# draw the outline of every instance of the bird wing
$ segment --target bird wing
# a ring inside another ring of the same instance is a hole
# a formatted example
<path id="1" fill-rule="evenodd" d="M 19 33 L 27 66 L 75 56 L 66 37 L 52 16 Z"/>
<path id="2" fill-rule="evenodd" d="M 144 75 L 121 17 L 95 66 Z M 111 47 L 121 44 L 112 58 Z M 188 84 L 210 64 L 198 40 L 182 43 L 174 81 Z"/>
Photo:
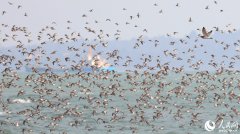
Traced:
<path id="1" fill-rule="evenodd" d="M 209 37 L 212 32 L 212 30 L 207 33 L 208 35 Z"/>
<path id="2" fill-rule="evenodd" d="M 202 30 L 202 32 L 204 36 L 208 36 L 208 34 L 205 27 L 203 27 Z"/>

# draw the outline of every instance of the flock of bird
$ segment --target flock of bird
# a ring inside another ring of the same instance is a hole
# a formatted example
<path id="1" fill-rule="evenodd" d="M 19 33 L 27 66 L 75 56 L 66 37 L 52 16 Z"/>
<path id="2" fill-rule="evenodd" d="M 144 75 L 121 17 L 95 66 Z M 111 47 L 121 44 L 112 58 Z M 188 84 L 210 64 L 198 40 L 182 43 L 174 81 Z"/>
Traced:
<path id="1" fill-rule="evenodd" d="M 135 59 L 128 55 L 125 57 L 121 55 L 122 52 L 116 48 L 112 51 L 108 50 L 109 43 L 106 38 L 113 37 L 118 41 L 121 36 L 121 29 L 118 29 L 115 34 L 105 33 L 103 29 L 98 31 L 88 26 L 88 21 L 83 29 L 97 37 L 93 40 L 82 37 L 80 32 L 73 32 L 61 35 L 55 31 L 57 22 L 52 22 L 52 24 L 42 28 L 35 36 L 25 27 L 15 25 L 1 24 L 0 39 L 0 45 L 4 45 L 10 42 L 17 45 L 14 49 L 10 49 L 6 51 L 0 51 L 0 67 L 1 71 L 0 94 L 0 133 L 55 133 L 151 133 L 195 133 L 196 130 L 204 131 L 204 123 L 210 118 L 218 125 L 223 121 L 236 121 L 240 115 L 240 80 L 238 76 L 240 72 L 234 68 L 236 63 L 240 58 L 238 54 L 240 50 L 236 49 L 233 56 L 221 55 L 222 61 L 216 61 L 216 55 L 210 52 L 204 51 L 204 55 L 209 55 L 211 58 L 209 63 L 204 63 L 203 60 L 197 60 L 194 54 L 195 50 L 205 46 L 201 40 L 214 42 L 217 45 L 222 47 L 222 50 L 226 51 L 232 47 L 240 47 L 240 39 L 231 44 L 215 39 L 212 33 L 226 33 L 218 27 L 211 28 L 209 32 L 205 27 L 201 27 L 198 35 L 193 37 L 187 36 L 182 39 L 170 41 L 168 45 L 174 48 L 178 44 L 191 46 L 186 52 L 179 49 L 165 50 L 163 52 L 164 57 L 160 56 L 155 57 L 143 53 L 140 59 L 141 63 L 134 64 Z M 113 61 L 112 66 L 125 68 L 125 72 L 95 70 L 91 72 L 82 71 L 84 67 L 92 67 L 97 66 L 89 63 L 87 59 L 81 58 L 88 53 L 86 48 L 91 48 L 96 53 L 93 57 L 93 60 L 97 60 L 99 55 L 104 55 L 108 61 Z M 52 42 L 59 45 L 72 44 L 81 42 L 80 46 L 67 46 L 65 52 L 74 54 L 72 56 L 64 55 L 64 57 L 58 57 L 59 53 L 57 49 L 52 51 L 45 50 L 44 47 Z M 185 54 L 189 53 L 192 55 L 187 59 L 187 63 L 193 71 L 187 72 L 183 66 L 180 67 L 172 66 L 170 62 L 163 63 L 162 60 L 169 57 L 173 60 L 181 61 L 185 58 L 178 55 L 180 53 Z M 142 47 L 147 43 L 153 43 L 156 50 L 163 45 L 160 40 L 146 40 L 142 34 L 136 40 L 135 44 L 131 44 L 132 48 L 137 50 Z M 125 24 L 130 25 L 132 19 L 137 19 L 141 17 L 140 12 L 135 15 L 129 16 L 130 21 Z M 205 64 L 212 67 L 214 71 L 201 70 L 200 67 Z M 39 41 L 39 45 L 28 47 L 25 43 L 29 44 L 35 40 Z M 16 6 L 17 9 L 22 10 L 23 6 L 9 2 L 9 6 Z M 106 18 L 106 22 L 112 23 L 118 27 L 119 23 Z M 90 9 L 88 14 L 83 14 L 82 17 L 87 18 L 95 9 Z M 22 72 L 26 66 L 31 66 L 31 72 Z M 1 19 L 8 15 L 8 11 L 2 11 Z M 64 71 L 60 73 L 54 72 L 54 68 L 59 68 Z M 67 20 L 68 25 L 67 29 L 71 30 L 71 21 Z M 173 32 L 173 34 L 166 34 L 169 39 L 178 32 Z M 187 43 L 189 39 L 194 40 L 194 45 Z M 230 29 L 227 33 L 234 33 L 237 29 Z M 225 65 L 224 60 L 229 60 L 229 66 Z M 99 47 L 104 48 L 105 51 L 98 52 Z M 45 71 L 40 71 L 38 67 L 44 67 Z M 29 17 L 28 13 L 24 13 L 23 17 Z M 187 22 L 193 23 L 191 16 Z M 11 31 L 10 33 L 4 33 L 4 29 Z M 147 33 L 148 29 L 143 29 L 142 32 Z M 158 12 L 163 15 L 163 9 Z M 159 6 L 156 2 L 153 6 Z M 181 6 L 177 2 L 176 7 Z M 138 24 L 132 26 L 138 28 Z M 101 22 L 95 20 L 96 24 Z M 217 0 L 213 2 L 217 5 Z M 208 10 L 209 6 L 204 8 Z M 123 8 L 124 11 L 128 9 Z"/>

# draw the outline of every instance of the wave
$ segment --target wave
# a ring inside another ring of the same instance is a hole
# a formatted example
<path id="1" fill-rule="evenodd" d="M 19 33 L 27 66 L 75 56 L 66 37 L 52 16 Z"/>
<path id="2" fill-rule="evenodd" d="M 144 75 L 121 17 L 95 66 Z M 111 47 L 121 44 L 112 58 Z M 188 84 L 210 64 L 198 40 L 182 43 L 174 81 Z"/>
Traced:
<path id="1" fill-rule="evenodd" d="M 6 115 L 8 113 L 4 112 L 0 112 L 0 117 L 2 115 Z"/>
<path id="2" fill-rule="evenodd" d="M 13 99 L 12 102 L 15 103 L 31 103 L 31 100 L 27 99 Z"/>

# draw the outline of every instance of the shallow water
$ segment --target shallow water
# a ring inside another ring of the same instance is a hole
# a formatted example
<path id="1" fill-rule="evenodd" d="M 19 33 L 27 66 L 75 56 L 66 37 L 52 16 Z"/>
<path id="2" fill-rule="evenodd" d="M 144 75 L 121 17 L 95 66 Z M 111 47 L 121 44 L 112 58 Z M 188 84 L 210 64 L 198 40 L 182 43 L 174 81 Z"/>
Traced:
<path id="1" fill-rule="evenodd" d="M 209 132 L 204 129 L 204 125 L 207 120 L 215 121 L 218 114 L 223 113 L 227 115 L 223 117 L 225 122 L 232 121 L 240 121 L 239 114 L 237 117 L 230 108 L 233 107 L 240 110 L 237 99 L 229 100 L 228 96 L 218 101 L 214 101 L 214 93 L 223 94 L 233 90 L 236 95 L 240 95 L 237 83 L 238 75 L 230 74 L 224 74 L 216 78 L 221 79 L 226 78 L 226 82 L 233 77 L 233 86 L 226 88 L 222 91 L 222 83 L 216 80 L 212 81 L 197 75 L 194 76 L 192 81 L 188 80 L 189 84 L 184 87 L 184 94 L 178 95 L 167 92 L 180 85 L 181 77 L 186 74 L 173 74 L 157 79 L 151 76 L 140 76 L 131 81 L 126 79 L 126 74 L 122 74 L 122 77 L 111 79 L 113 75 L 109 75 L 107 80 L 94 78 L 93 75 L 87 76 L 80 78 L 73 74 L 70 78 L 63 77 L 63 74 L 58 74 L 59 78 L 63 78 L 63 82 L 45 77 L 47 81 L 42 85 L 38 82 L 27 82 L 23 80 L 30 74 L 19 74 L 20 80 L 14 80 L 15 86 L 6 87 L 1 89 L 1 101 L 3 105 L 0 108 L 1 133 L 7 133 L 11 134 L 20 133 L 50 133 L 57 134 L 66 132 L 71 134 L 80 133 L 98 134 L 101 133 L 114 133 L 118 134 L 135 133 L 143 134 L 150 133 L 183 134 L 190 133 L 194 134 L 205 133 L 219 133 L 217 127 L 214 131 Z M 199 95 L 203 95 L 203 93 L 198 93 L 194 91 L 196 87 L 205 92 L 205 98 L 200 106 L 195 103 L 198 99 Z M 200 113 L 197 117 L 198 120 L 193 124 L 191 124 L 192 114 Z M 162 88 L 158 87 L 160 82 L 168 83 L 171 82 L 173 83 Z M 158 118 L 152 119 L 158 109 L 162 115 Z M 19 90 L 24 90 L 26 94 L 17 96 Z M 76 90 L 76 96 L 71 97 L 70 92 Z M 179 109 L 181 117 L 174 117 Z M 128 82 L 139 82 L 139 85 L 133 85 Z M 128 108 L 128 105 L 134 109 L 132 114 Z M 62 119 L 54 120 L 54 118 L 63 115 Z M 141 121 L 141 114 L 148 123 Z M 106 96 L 99 96 L 100 92 L 107 94 Z M 39 75 L 35 75 L 32 80 L 38 79 Z M 79 82 L 79 83 L 70 87 L 67 85 Z M 108 105 L 103 104 L 104 100 L 108 100 Z M 202 81 L 204 83 L 196 83 L 196 80 Z M 144 87 L 149 89 L 147 92 L 143 90 Z M 117 120 L 112 120 L 115 114 Z M 66 111 L 73 108 L 71 113 Z M 212 84 L 217 85 L 211 89 Z M 140 84 L 145 80 L 145 85 Z M 160 90 L 160 95 L 155 92 Z M 228 104 L 228 109 L 223 105 Z M 116 107 L 120 112 L 115 112 Z M 99 84 L 102 88 L 95 86 Z M 9 79 L 4 78 L 6 82 Z M 166 101 L 166 99 L 169 93 L 169 97 Z M 219 103 L 217 107 L 214 104 Z M 95 109 L 95 115 L 92 114 Z M 233 118 L 229 117 L 233 114 Z M 89 77 L 89 80 L 84 79 Z M 87 100 L 88 97 L 92 99 Z M 115 84 L 115 87 L 111 86 Z"/>

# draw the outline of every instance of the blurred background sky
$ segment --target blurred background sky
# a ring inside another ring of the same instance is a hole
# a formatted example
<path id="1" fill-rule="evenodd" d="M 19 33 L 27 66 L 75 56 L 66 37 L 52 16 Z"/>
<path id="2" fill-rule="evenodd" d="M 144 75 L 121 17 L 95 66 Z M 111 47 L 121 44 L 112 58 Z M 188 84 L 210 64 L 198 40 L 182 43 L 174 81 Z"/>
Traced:
<path id="1" fill-rule="evenodd" d="M 204 26 L 210 29 L 215 26 L 216 26 L 222 29 L 226 29 L 226 25 L 231 24 L 231 26 L 238 29 L 240 26 L 240 18 L 236 16 L 240 11 L 239 4 L 240 6 L 240 1 L 236 0 L 216 0 L 217 4 L 214 3 L 214 0 L 199 0 L 201 1 L 183 0 L 128 0 L 86 0 L 43 0 L 39 1 L 33 0 L 8 0 L 15 4 L 11 7 L 5 0 L 1 0 L 0 9 L 7 11 L 7 15 L 1 16 L 1 23 L 22 25 L 27 26 L 33 33 L 40 30 L 44 26 L 56 22 L 58 31 L 63 33 L 67 32 L 66 28 L 68 24 L 66 24 L 68 19 L 72 22 L 71 27 L 72 29 L 81 31 L 82 35 L 88 34 L 83 32 L 82 28 L 85 27 L 85 22 L 89 21 L 89 26 L 98 29 L 103 29 L 107 33 L 115 32 L 117 26 L 112 23 L 107 22 L 106 19 L 111 19 L 111 21 L 119 24 L 118 29 L 121 29 L 121 39 L 126 40 L 134 38 L 142 34 L 142 30 L 146 28 L 148 32 L 143 34 L 149 37 L 156 37 L 160 35 L 166 35 L 166 33 L 178 32 L 177 36 L 181 37 L 190 33 L 195 30 Z M 130 21 L 130 16 L 136 17 L 137 13 L 141 14 L 139 19 L 134 19 Z M 18 10 L 15 6 L 22 5 L 22 9 Z M 26 11 L 29 17 L 22 17 Z M 124 25 L 127 21 L 131 24 L 128 26 Z M 192 23 L 187 22 L 191 16 Z M 84 13 L 87 17 L 85 18 L 81 17 Z M 138 28 L 134 28 L 133 25 L 138 25 Z M 91 13 L 88 10 L 94 9 Z M 93 22 L 97 20 L 97 25 Z M 158 13 L 162 10 L 162 14 Z M 127 10 L 123 10 L 124 7 Z M 223 12 L 219 11 L 223 9 Z"/>
<path id="2" fill-rule="evenodd" d="M 233 45 L 237 40 L 240 34 L 238 30 L 240 26 L 240 17 L 237 16 L 239 11 L 240 0 L 201 0 L 197 1 L 187 0 L 103 0 L 43 0 L 39 1 L 33 0 L 0 0 L 0 10 L 7 12 L 0 16 L 1 23 L 4 24 L 28 27 L 27 28 L 33 41 L 29 42 L 25 41 L 24 35 L 19 35 L 17 38 L 23 41 L 25 45 L 40 45 L 36 37 L 43 27 L 50 26 L 54 26 L 57 33 L 61 35 L 68 34 L 75 32 L 81 34 L 82 39 L 88 38 L 91 44 L 97 36 L 88 32 L 84 27 L 89 27 L 97 31 L 103 30 L 104 33 L 110 33 L 109 37 L 103 39 L 110 44 L 107 48 L 98 47 L 97 52 L 119 49 L 122 57 L 131 56 L 135 62 L 140 62 L 141 54 L 151 55 L 156 58 L 162 57 L 162 63 L 170 62 L 176 67 L 185 66 L 188 68 L 186 63 L 189 56 L 196 55 L 194 63 L 201 60 L 207 63 L 202 66 L 203 69 L 212 69 L 207 64 L 211 59 L 211 54 L 216 54 L 215 61 L 220 63 L 225 62 L 219 66 L 227 65 L 231 60 L 222 58 L 223 54 L 230 56 L 239 55 L 235 50 L 240 48 Z M 199 39 L 198 35 L 202 33 L 196 29 L 201 29 L 203 26 L 212 31 L 216 27 L 224 31 L 224 33 L 214 32 L 212 36 L 219 41 L 224 41 L 224 44 L 229 44 L 230 48 L 225 51 L 222 49 L 225 45 L 216 45 L 215 40 L 207 40 Z M 134 44 L 139 36 L 143 36 L 145 40 L 159 40 L 160 42 L 157 48 L 152 44 L 147 42 L 142 46 L 137 49 L 133 49 Z M 47 51 L 58 50 L 63 52 L 57 53 L 58 56 L 67 55 L 72 55 L 66 52 L 66 47 L 56 47 L 57 42 L 49 42 Z M 6 42 L 0 42 L 1 53 L 10 53 L 6 50 L 11 49 L 13 52 L 15 44 L 10 40 Z M 175 53 L 184 59 L 180 61 L 169 58 L 164 56 L 164 51 L 168 49 L 170 53 L 175 49 L 179 50 Z M 196 49 L 193 53 L 186 52 L 194 47 L 194 40 L 197 38 L 199 40 L 197 45 L 203 44 L 204 46 Z M 9 29 L 1 27 L 0 32 L 1 40 L 5 34 L 12 35 Z M 69 42 L 67 46 L 77 46 L 83 42 L 79 40 L 73 43 Z M 114 35 L 118 30 L 120 35 L 117 42 Z M 179 39 L 184 39 L 186 45 L 179 43 Z M 226 31 L 236 29 L 235 33 L 229 33 Z M 173 41 L 177 44 L 173 46 L 168 44 Z M 234 68 L 239 68 L 239 64 L 237 61 Z M 206 50 L 210 54 L 204 54 Z M 185 55 L 180 52 L 186 51 Z M 190 39 L 185 37 L 190 35 Z M 20 9 L 16 8 L 21 5 Z M 171 36 L 167 38 L 167 34 Z M 191 17 L 191 22 L 188 21 Z M 108 19 L 112 21 L 105 21 Z M 176 35 L 172 33 L 177 32 Z M 107 57 L 103 55 L 104 59 Z M 144 31 L 145 28 L 148 32 Z M 23 15 L 27 14 L 27 17 Z"/>

